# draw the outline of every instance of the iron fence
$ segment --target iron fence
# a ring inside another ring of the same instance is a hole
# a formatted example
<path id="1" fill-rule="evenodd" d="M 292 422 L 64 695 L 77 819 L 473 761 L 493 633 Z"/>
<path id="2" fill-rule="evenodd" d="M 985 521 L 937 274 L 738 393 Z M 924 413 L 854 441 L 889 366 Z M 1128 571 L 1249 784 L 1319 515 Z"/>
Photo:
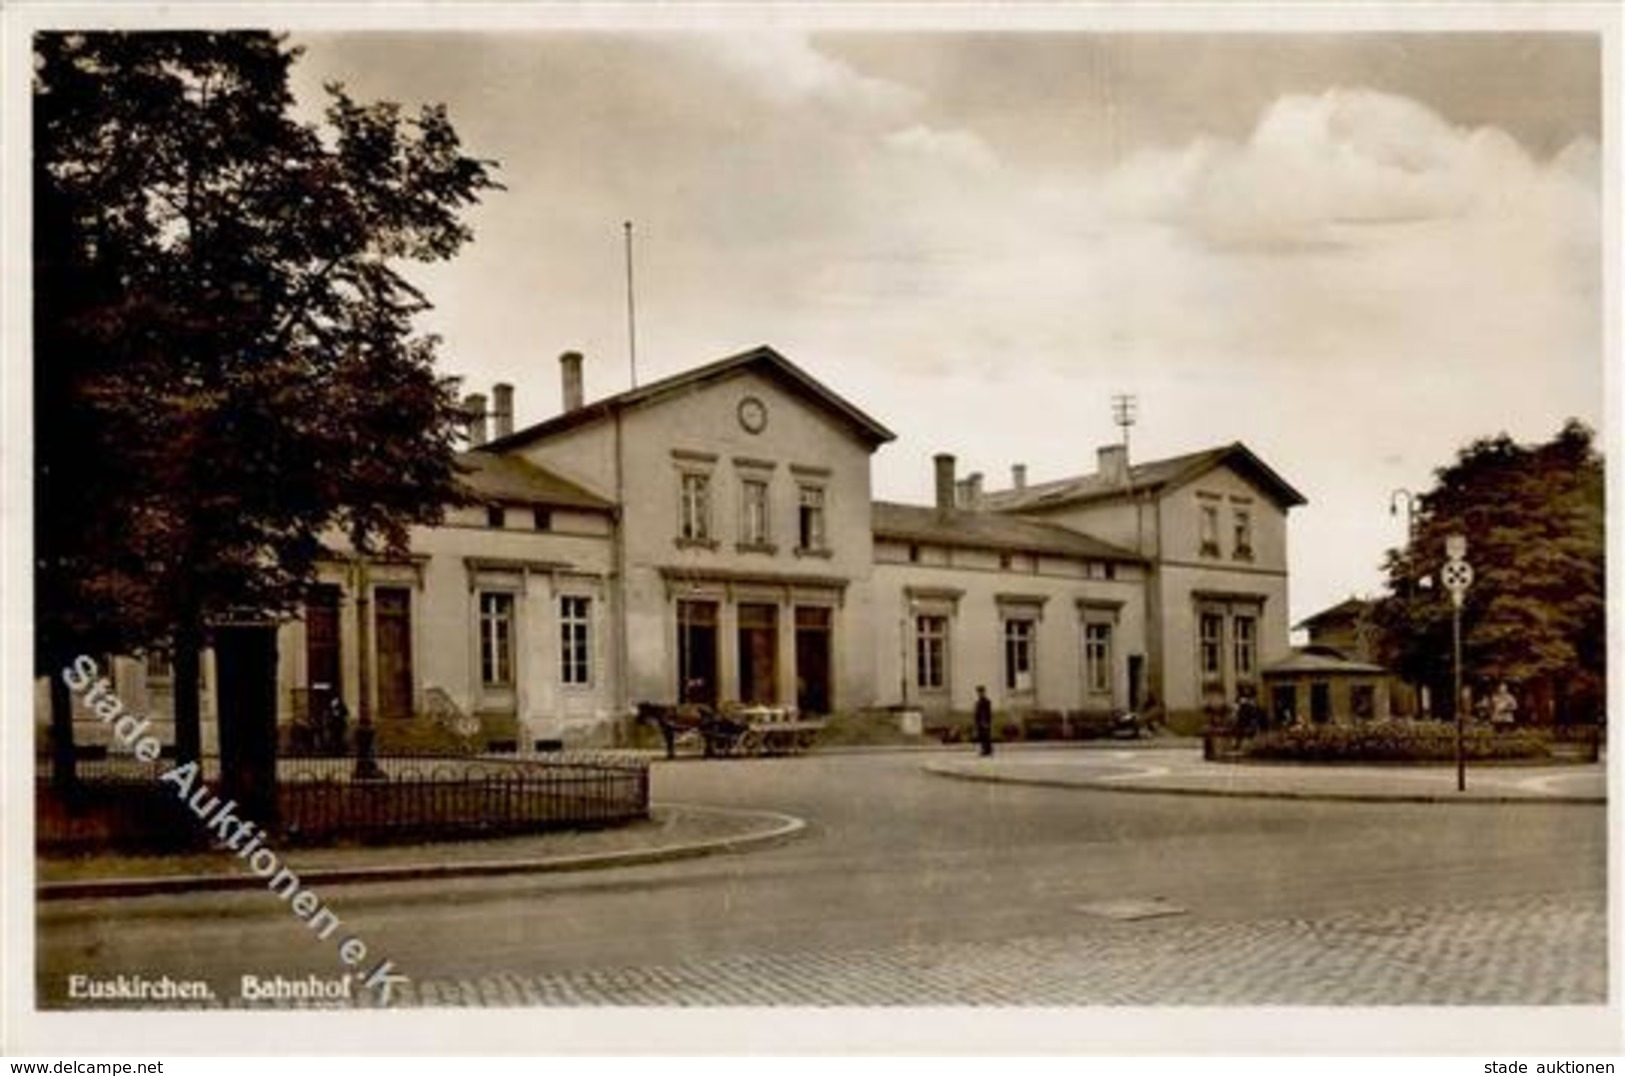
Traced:
<path id="1" fill-rule="evenodd" d="M 541 758 L 390 756 L 377 759 L 376 776 L 358 778 L 353 757 L 309 757 L 278 759 L 277 818 L 270 831 L 289 844 L 379 843 L 453 836 L 496 836 L 615 824 L 649 816 L 649 762 L 644 757 L 612 753 L 560 752 Z M 159 780 L 174 762 L 112 757 L 78 761 L 74 789 L 67 796 L 54 788 L 48 759 L 37 769 L 37 843 L 42 847 L 182 847 L 207 845 L 209 837 L 201 822 L 178 796 L 175 784 Z M 211 787 L 219 787 L 219 758 L 201 759 L 201 775 Z"/>

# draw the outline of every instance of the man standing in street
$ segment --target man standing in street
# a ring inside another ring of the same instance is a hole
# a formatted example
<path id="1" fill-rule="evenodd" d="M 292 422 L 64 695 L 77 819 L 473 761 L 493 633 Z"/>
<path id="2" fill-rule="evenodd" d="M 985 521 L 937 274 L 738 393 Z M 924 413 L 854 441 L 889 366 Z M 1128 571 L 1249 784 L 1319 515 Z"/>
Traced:
<path id="1" fill-rule="evenodd" d="M 974 712 L 974 721 L 975 731 L 980 747 L 980 756 L 991 756 L 993 752 L 992 739 L 992 708 L 984 686 L 979 685 L 976 689 L 977 695 Z"/>

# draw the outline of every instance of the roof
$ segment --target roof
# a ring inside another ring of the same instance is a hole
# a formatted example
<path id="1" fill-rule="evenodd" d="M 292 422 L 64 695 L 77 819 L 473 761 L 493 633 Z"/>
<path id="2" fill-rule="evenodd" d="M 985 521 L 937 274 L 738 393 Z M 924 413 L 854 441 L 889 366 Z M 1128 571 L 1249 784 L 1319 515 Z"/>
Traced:
<path id="1" fill-rule="evenodd" d="M 488 502 L 513 503 L 606 510 L 612 507 L 611 503 L 574 483 L 525 460 L 492 452 L 487 447 L 459 453 L 456 458 L 464 485 L 476 499 Z"/>
<path id="2" fill-rule="evenodd" d="M 1379 665 L 1354 661 L 1332 655 L 1324 650 L 1295 649 L 1288 657 L 1263 667 L 1261 671 L 1264 676 L 1280 676 L 1310 674 L 1323 675 L 1387 675 L 1387 670 Z"/>
<path id="3" fill-rule="evenodd" d="M 1004 512 L 1023 512 L 1124 496 L 1131 490 L 1141 493 L 1182 485 L 1219 466 L 1228 466 L 1250 478 L 1280 505 L 1290 507 L 1306 504 L 1307 499 L 1242 443 L 1234 443 L 1161 460 L 1132 465 L 1129 469 L 1129 483 L 1119 483 L 1097 472 L 1014 489 L 983 493 L 983 504 L 992 510 Z"/>
<path id="4" fill-rule="evenodd" d="M 877 501 L 872 504 L 872 526 L 875 537 L 960 547 L 1043 553 L 1088 559 L 1140 563 L 1145 559 L 1133 552 L 1068 528 L 981 511 L 955 510 L 944 513 L 935 508 Z"/>
<path id="5" fill-rule="evenodd" d="M 1295 629 L 1315 629 L 1327 624 L 1338 622 L 1357 621 L 1369 613 L 1372 603 L 1364 599 L 1350 597 L 1342 602 L 1309 616 L 1295 626 Z"/>
<path id="6" fill-rule="evenodd" d="M 731 376 L 748 369 L 773 378 L 839 417 L 872 448 L 896 438 L 892 432 L 767 345 L 763 345 L 578 407 L 489 443 L 486 448 L 502 451 L 612 416 L 615 412 L 649 404 Z"/>

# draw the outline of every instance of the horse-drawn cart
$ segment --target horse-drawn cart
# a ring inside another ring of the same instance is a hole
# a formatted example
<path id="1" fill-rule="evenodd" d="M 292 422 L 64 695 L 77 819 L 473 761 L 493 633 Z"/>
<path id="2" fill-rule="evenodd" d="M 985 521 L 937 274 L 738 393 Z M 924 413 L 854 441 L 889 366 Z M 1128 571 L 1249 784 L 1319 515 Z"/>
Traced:
<path id="1" fill-rule="evenodd" d="M 794 708 L 766 706 L 725 706 L 719 709 L 698 705 L 668 706 L 644 703 L 639 705 L 639 719 L 656 725 L 661 731 L 668 758 L 675 758 L 679 743 L 701 750 L 705 757 L 780 755 L 803 752 L 814 743 L 826 724 L 822 719 L 802 718 Z"/>

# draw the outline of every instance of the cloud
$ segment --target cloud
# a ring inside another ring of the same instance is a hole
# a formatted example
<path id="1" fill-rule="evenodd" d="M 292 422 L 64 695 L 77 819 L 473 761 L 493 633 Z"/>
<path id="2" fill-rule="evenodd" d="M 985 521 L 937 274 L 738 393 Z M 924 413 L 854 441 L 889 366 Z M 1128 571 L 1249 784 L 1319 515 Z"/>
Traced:
<path id="1" fill-rule="evenodd" d="M 811 102 L 881 117 L 902 116 L 920 104 L 920 93 L 898 83 L 860 73 L 849 64 L 813 46 L 804 34 L 786 32 L 718 35 L 698 39 L 707 56 L 768 101 L 787 106 Z"/>
<path id="2" fill-rule="evenodd" d="M 1363 89 L 1333 89 L 1317 95 L 1285 95 L 1264 111 L 1245 143 L 1202 138 L 1176 150 L 1143 151 L 1130 157 L 1109 179 L 1105 193 L 1111 207 L 1124 215 L 1169 223 L 1214 247 L 1267 250 L 1332 249 L 1361 241 L 1362 230 L 1446 220 L 1563 216 L 1591 223 L 1585 197 L 1596 198 L 1595 150 L 1578 143 L 1547 164 L 1538 163 L 1511 137 L 1495 127 L 1467 128 L 1451 124 L 1416 100 Z"/>
<path id="3" fill-rule="evenodd" d="M 885 144 L 895 151 L 978 171 L 988 171 L 996 166 L 997 160 L 991 148 L 972 132 L 962 129 L 943 130 L 922 124 L 916 124 L 892 132 L 885 137 Z"/>

